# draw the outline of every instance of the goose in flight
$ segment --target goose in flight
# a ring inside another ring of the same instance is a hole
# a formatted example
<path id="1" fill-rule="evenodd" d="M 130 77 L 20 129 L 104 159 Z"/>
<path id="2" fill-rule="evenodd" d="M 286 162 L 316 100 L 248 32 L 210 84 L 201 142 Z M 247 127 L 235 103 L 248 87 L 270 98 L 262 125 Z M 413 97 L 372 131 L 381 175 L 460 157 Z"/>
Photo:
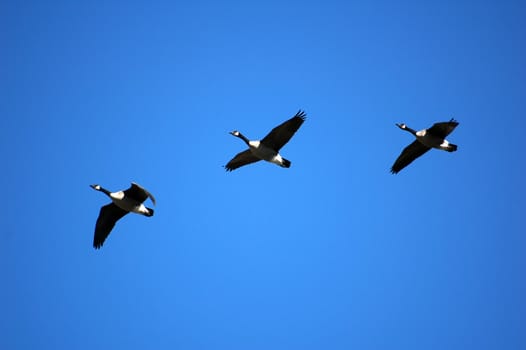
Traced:
<path id="1" fill-rule="evenodd" d="M 263 139 L 251 141 L 237 130 L 230 132 L 230 134 L 243 140 L 249 148 L 244 151 L 239 153 L 224 166 L 227 171 L 231 171 L 243 166 L 262 160 L 273 163 L 285 168 L 290 168 L 291 162 L 280 155 L 279 150 L 289 141 L 305 120 L 306 116 L 305 112 L 300 110 L 290 119 L 284 122 L 270 131 Z"/>
<path id="2" fill-rule="evenodd" d="M 416 159 L 421 156 L 432 148 L 443 150 L 449 152 L 453 152 L 457 150 L 457 145 L 451 144 L 445 138 L 457 127 L 459 123 L 453 119 L 449 120 L 451 121 L 435 123 L 432 127 L 418 131 L 416 131 L 406 126 L 406 124 L 395 124 L 401 129 L 409 132 L 415 136 L 416 140 L 405 148 L 392 166 L 391 173 L 396 174 Z"/>
<path id="3" fill-rule="evenodd" d="M 149 217 L 153 216 L 154 210 L 145 206 L 143 203 L 149 197 L 154 205 L 156 202 L 154 197 L 145 189 L 136 183 L 132 183 L 130 188 L 123 191 L 111 192 L 97 184 L 89 186 L 107 195 L 113 202 L 106 205 L 101 208 L 96 224 L 93 245 L 95 249 L 99 249 L 103 244 L 118 220 L 130 212 L 140 214 Z"/>

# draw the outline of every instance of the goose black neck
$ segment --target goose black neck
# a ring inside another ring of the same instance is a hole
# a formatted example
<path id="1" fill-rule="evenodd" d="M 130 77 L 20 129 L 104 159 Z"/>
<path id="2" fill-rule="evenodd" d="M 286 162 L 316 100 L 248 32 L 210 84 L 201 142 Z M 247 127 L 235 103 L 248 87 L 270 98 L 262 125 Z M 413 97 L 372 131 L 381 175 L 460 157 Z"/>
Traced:
<path id="1" fill-rule="evenodd" d="M 108 190 L 102 187 L 100 187 L 99 191 L 100 191 L 109 196 L 110 196 L 111 192 Z"/>
<path id="2" fill-rule="evenodd" d="M 110 191 L 104 188 L 101 188 L 101 191 L 104 193 L 109 196 L 111 193 Z"/>
<path id="3" fill-rule="evenodd" d="M 411 128 L 406 126 L 404 130 L 405 130 L 416 136 L 416 132 L 415 130 Z"/>
<path id="4" fill-rule="evenodd" d="M 240 134 L 236 136 L 238 137 L 244 141 L 248 146 L 250 141 L 250 140 L 243 135 L 244 134 L 238 133 Z"/>

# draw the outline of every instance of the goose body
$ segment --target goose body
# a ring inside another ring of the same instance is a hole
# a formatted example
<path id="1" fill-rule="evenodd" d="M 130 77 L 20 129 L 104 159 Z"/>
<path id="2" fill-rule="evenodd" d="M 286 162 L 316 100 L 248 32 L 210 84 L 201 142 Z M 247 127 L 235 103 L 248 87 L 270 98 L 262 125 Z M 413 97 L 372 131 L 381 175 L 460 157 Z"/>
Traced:
<path id="1" fill-rule="evenodd" d="M 433 126 L 427 129 L 416 131 L 410 128 L 405 124 L 395 124 L 401 129 L 409 132 L 415 136 L 416 140 L 405 148 L 392 166 L 391 171 L 394 175 L 397 173 L 428 151 L 433 148 L 449 152 L 453 152 L 457 150 L 457 145 L 452 144 L 445 138 L 460 124 L 452 118 L 450 121 L 437 123 L 433 124 Z"/>
<path id="2" fill-rule="evenodd" d="M 154 215 L 154 210 L 145 206 L 143 203 L 148 197 L 155 206 L 155 198 L 145 189 L 136 183 L 132 183 L 129 189 L 120 191 L 112 192 L 98 185 L 90 185 L 90 187 L 107 195 L 113 202 L 106 205 L 101 208 L 96 224 L 93 245 L 95 249 L 99 249 L 103 244 L 118 220 L 130 212 L 150 217 Z"/>
<path id="3" fill-rule="evenodd" d="M 237 130 L 230 132 L 230 134 L 243 140 L 249 148 L 238 154 L 224 166 L 227 171 L 231 171 L 243 166 L 262 160 L 270 162 L 285 168 L 289 168 L 292 162 L 282 157 L 279 153 L 280 149 L 288 142 L 306 119 L 306 113 L 300 110 L 291 118 L 273 129 L 262 140 L 250 140 Z"/>

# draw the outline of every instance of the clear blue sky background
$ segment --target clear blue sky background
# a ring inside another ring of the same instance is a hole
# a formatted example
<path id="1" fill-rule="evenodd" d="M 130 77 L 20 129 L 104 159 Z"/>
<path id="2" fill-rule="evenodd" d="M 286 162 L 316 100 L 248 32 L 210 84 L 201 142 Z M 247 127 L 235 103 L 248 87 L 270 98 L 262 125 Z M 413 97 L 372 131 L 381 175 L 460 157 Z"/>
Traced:
<path id="1" fill-rule="evenodd" d="M 526 349 L 525 196 L 526 6 L 523 1 L 265 1 L 91 1 L 3 1 L 0 5 L 0 101 L 3 199 L 0 257 L 0 349 Z M 282 153 L 293 162 L 289 170 L 262 162 L 228 173 L 221 167 L 246 146 L 227 132 L 236 128 L 255 140 L 302 108 L 309 117 Z M 96 182 L 112 190 L 126 189 L 132 180 L 144 185 L 158 198 L 155 217 L 128 216 L 119 222 L 101 250 L 92 249 L 93 231 L 99 210 L 109 199 L 87 186 Z M 400 121 L 418 129 L 455 117 L 461 124 L 448 138 L 460 146 L 457 153 L 430 151 L 396 176 L 389 173 L 390 166 L 413 137 L 393 125 Z"/>

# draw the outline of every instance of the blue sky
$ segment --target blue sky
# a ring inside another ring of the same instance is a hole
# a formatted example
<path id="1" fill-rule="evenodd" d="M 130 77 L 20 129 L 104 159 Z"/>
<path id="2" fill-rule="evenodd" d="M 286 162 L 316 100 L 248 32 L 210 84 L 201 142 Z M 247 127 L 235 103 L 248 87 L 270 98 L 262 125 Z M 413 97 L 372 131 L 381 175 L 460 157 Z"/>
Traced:
<path id="1" fill-rule="evenodd" d="M 0 7 L 0 98 L 3 197 L 0 263 L 0 349 L 517 349 L 526 349 L 526 305 L 524 213 L 524 144 L 526 85 L 526 5 L 519 1 L 319 1 L 66 2 L 1 2 Z M 148 188 L 158 199 L 153 218 L 129 215 L 119 222 L 101 250 L 91 248 L 97 211 L 109 200 L 87 186 L 96 182 L 112 190 L 126 189 L 132 180 Z M 253 140 L 261 137 L 302 108 L 309 118 L 281 153 L 293 162 L 290 170 L 261 162 L 227 173 L 221 167 L 246 146 L 227 132 L 237 129 Z M 391 164 L 413 137 L 394 126 L 401 121 L 419 130 L 454 117 L 461 123 L 448 139 L 459 146 L 457 153 L 430 151 L 397 175 L 389 174 Z"/>

